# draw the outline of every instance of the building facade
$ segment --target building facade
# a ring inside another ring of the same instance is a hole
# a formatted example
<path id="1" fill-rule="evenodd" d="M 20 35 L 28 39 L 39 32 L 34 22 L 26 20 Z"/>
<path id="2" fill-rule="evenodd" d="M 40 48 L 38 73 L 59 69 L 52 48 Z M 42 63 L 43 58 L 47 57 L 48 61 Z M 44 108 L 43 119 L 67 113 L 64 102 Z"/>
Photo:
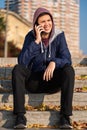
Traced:
<path id="1" fill-rule="evenodd" d="M 21 49 L 23 47 L 24 39 L 26 35 L 31 29 L 31 23 L 27 21 L 22 17 L 15 13 L 16 12 L 9 11 L 8 13 L 8 17 L 7 20 L 8 18 L 7 23 L 7 42 L 11 42 L 17 47 Z M 1 16 L 5 18 L 3 19 L 6 19 L 6 10 L 1 9 L 0 12 Z"/>
<path id="2" fill-rule="evenodd" d="M 79 37 L 79 11 L 80 5 L 79 0 L 68 0 L 70 1 L 64 0 L 41 0 L 43 1 L 39 0 L 38 1 L 36 0 L 9 0 L 9 9 L 17 13 L 26 19 L 30 22 L 32 23 L 33 13 L 34 15 L 35 10 L 39 7 L 44 7 L 48 9 L 52 14 L 54 18 L 55 26 L 61 30 L 63 30 L 65 32 L 66 38 L 68 45 L 69 48 L 72 55 L 72 57 L 77 57 L 81 55 L 82 54 L 80 50 L 80 47 L 79 42 L 80 44 Z M 5 0 L 5 3 L 7 3 L 7 0 Z M 12 8 L 13 6 L 14 4 L 14 8 Z"/>

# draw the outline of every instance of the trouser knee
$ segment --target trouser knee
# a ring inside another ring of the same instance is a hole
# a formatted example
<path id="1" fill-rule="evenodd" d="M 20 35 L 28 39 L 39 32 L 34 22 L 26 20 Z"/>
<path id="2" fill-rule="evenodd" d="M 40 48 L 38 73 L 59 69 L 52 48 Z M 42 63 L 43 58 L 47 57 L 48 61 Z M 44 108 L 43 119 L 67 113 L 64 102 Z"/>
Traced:
<path id="1" fill-rule="evenodd" d="M 22 65 L 16 64 L 18 65 L 15 65 L 12 71 L 12 77 L 19 77 L 20 76 L 28 78 L 26 77 L 29 76 L 30 76 L 30 70 L 29 70 L 25 67 Z"/>
<path id="2" fill-rule="evenodd" d="M 65 67 L 64 67 L 63 71 L 64 69 L 64 74 L 65 76 L 70 78 L 71 77 L 75 78 L 73 77 L 75 77 L 75 72 L 73 67 L 69 65 Z"/>
<path id="3" fill-rule="evenodd" d="M 15 65 L 12 71 L 12 74 L 17 74 L 19 71 L 20 73 L 21 67 L 22 66 L 18 64 L 16 65 Z"/>

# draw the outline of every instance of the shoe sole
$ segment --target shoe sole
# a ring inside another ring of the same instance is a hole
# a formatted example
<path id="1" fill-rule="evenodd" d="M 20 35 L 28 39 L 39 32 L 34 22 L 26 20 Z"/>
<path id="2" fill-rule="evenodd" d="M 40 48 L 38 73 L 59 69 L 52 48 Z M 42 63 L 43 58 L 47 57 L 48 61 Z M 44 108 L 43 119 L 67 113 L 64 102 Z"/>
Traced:
<path id="1" fill-rule="evenodd" d="M 73 127 L 68 125 L 63 125 L 58 128 L 62 129 L 73 129 Z"/>
<path id="2" fill-rule="evenodd" d="M 15 126 L 14 125 L 14 129 L 23 129 L 27 128 L 27 126 L 22 124 L 20 124 Z"/>

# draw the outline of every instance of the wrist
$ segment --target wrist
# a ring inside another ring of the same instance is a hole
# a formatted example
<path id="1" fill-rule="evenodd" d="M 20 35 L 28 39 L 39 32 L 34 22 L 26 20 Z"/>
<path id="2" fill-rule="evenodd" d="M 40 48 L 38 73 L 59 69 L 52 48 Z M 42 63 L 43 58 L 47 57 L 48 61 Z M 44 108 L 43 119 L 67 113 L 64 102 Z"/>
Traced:
<path id="1" fill-rule="evenodd" d="M 56 66 L 56 62 L 52 60 L 51 62 L 50 60 L 50 63 L 54 64 L 55 68 Z"/>
<path id="2" fill-rule="evenodd" d="M 40 42 L 39 40 L 35 40 L 35 41 L 38 45 Z"/>

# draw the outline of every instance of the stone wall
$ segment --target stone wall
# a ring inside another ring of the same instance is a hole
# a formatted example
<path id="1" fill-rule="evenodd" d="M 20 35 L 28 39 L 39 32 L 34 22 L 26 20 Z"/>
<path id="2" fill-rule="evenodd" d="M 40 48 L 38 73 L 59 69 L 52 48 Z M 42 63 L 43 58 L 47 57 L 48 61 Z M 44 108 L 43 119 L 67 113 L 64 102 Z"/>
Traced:
<path id="1" fill-rule="evenodd" d="M 24 40 L 25 35 L 27 34 L 30 29 L 31 31 L 31 24 L 23 18 L 17 14 L 13 12 L 9 11 L 8 14 L 8 19 L 7 24 L 8 26 L 7 31 L 8 29 L 7 34 L 7 41 L 13 41 L 13 42 L 17 47 L 22 48 L 22 47 Z M 6 17 L 6 10 L 1 10 L 0 12 L 4 17 L 5 19 Z"/>

